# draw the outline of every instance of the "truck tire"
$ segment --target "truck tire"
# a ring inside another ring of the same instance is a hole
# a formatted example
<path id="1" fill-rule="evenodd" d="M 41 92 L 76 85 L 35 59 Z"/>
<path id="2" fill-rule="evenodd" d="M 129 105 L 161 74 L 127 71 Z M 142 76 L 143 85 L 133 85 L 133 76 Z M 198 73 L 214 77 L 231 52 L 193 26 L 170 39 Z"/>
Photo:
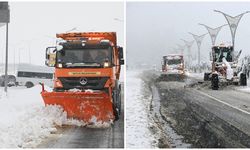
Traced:
<path id="1" fill-rule="evenodd" d="M 247 84 L 247 79 L 246 74 L 242 73 L 240 75 L 240 85 L 242 86 L 246 86 Z"/>
<path id="2" fill-rule="evenodd" d="M 120 116 L 121 114 L 121 101 L 122 97 L 121 92 L 121 84 L 119 84 L 119 88 L 118 101 L 117 106 L 119 114 Z"/>
<path id="3" fill-rule="evenodd" d="M 204 73 L 204 81 L 209 81 L 209 77 L 210 73 Z"/>
<path id="4" fill-rule="evenodd" d="M 30 88 L 34 86 L 35 85 L 31 82 L 26 82 L 25 86 L 28 88 Z"/>
<path id="5" fill-rule="evenodd" d="M 218 90 L 219 86 L 219 79 L 217 74 L 212 74 L 211 83 L 212 90 Z"/>
<path id="6" fill-rule="evenodd" d="M 121 105 L 120 92 L 121 94 L 119 87 L 119 82 L 120 81 L 116 80 L 115 85 L 113 92 L 113 109 L 115 117 L 115 121 L 120 119 L 119 118 L 119 117 L 121 109 Z"/>
<path id="7" fill-rule="evenodd" d="M 114 121 L 115 121 L 119 120 L 119 116 L 118 112 L 114 103 L 113 104 L 113 112 L 115 117 Z"/>

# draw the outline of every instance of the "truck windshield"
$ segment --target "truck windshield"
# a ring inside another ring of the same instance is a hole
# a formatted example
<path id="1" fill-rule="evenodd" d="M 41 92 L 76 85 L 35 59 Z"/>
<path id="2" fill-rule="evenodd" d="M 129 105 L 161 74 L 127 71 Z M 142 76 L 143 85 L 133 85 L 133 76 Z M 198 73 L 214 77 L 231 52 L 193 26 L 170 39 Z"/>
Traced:
<path id="1" fill-rule="evenodd" d="M 168 61 L 167 59 L 167 64 L 170 65 L 181 64 L 181 59 L 169 59 Z"/>
<path id="2" fill-rule="evenodd" d="M 106 62 L 111 63 L 111 47 L 107 47 L 109 48 L 94 48 L 76 49 L 66 49 L 59 52 L 58 51 L 57 58 L 57 63 L 59 63 L 63 64 L 64 67 L 102 67 L 105 61 Z"/>
<path id="3" fill-rule="evenodd" d="M 225 57 L 225 58 L 228 62 L 232 62 L 232 54 L 231 56 L 232 49 L 224 47 L 219 47 L 221 48 L 214 48 L 214 54 L 215 52 L 214 58 L 215 60 L 213 61 L 222 62 L 223 57 Z"/>

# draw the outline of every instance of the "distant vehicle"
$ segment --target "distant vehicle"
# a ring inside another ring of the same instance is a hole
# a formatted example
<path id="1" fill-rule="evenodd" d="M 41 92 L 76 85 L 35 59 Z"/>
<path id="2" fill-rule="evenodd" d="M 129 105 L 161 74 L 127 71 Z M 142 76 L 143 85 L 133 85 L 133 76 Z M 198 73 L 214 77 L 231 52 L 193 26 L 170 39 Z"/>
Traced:
<path id="1" fill-rule="evenodd" d="M 10 88 L 10 86 L 15 86 L 16 84 L 16 77 L 13 75 L 8 75 L 8 80 L 7 84 Z M 5 75 L 1 75 L 0 78 L 0 86 L 3 86 L 1 87 L 5 86 Z"/>
<path id="2" fill-rule="evenodd" d="M 162 66 L 161 80 L 165 81 L 169 81 L 174 80 L 179 81 L 184 80 L 185 76 L 185 71 L 184 60 L 183 55 L 177 54 L 170 54 L 166 56 L 164 56 L 163 55 Z"/>
<path id="3" fill-rule="evenodd" d="M 37 66 L 31 65 L 33 66 L 23 66 L 18 68 L 17 73 L 17 77 L 16 82 L 17 82 L 19 86 L 25 86 L 28 88 L 30 88 L 34 86 L 34 85 L 38 85 L 39 83 L 43 83 L 48 86 L 52 87 L 53 85 L 53 69 L 47 67 L 41 66 Z"/>

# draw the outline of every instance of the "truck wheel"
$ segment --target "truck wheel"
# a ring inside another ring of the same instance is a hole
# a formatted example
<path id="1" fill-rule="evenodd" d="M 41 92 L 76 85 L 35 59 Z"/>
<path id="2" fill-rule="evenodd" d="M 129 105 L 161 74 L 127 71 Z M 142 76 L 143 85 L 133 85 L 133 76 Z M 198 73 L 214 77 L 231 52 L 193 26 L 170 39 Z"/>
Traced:
<path id="1" fill-rule="evenodd" d="M 210 73 L 204 73 L 204 81 L 209 81 L 209 77 Z"/>
<path id="2" fill-rule="evenodd" d="M 115 87 L 113 91 L 113 109 L 115 117 L 115 121 L 118 120 L 119 120 L 120 108 L 120 98 L 119 94 L 120 96 L 119 92 L 120 94 L 119 87 L 119 82 L 120 81 L 116 80 L 115 85 Z"/>
<path id="3" fill-rule="evenodd" d="M 119 115 L 117 110 L 115 104 L 113 104 L 113 112 L 115 117 L 114 121 L 120 120 L 119 119 Z"/>
<path id="4" fill-rule="evenodd" d="M 219 79 L 217 74 L 212 74 L 211 83 L 212 90 L 218 90 L 219 86 Z"/>
<path id="5" fill-rule="evenodd" d="M 31 82 L 28 82 L 24 85 L 28 88 L 30 88 L 34 86 L 35 85 Z"/>
<path id="6" fill-rule="evenodd" d="M 121 115 L 121 101 L 122 97 L 121 92 L 121 84 L 119 84 L 119 89 L 118 100 L 118 104 L 117 104 L 119 115 Z"/>
<path id="7" fill-rule="evenodd" d="M 116 81 L 116 95 L 117 99 L 116 97 L 116 103 L 115 101 L 116 108 L 118 112 L 119 116 L 121 113 L 121 85 L 117 79 Z"/>
<path id="8" fill-rule="evenodd" d="M 247 81 L 246 74 L 242 73 L 240 75 L 240 85 L 242 86 L 246 86 L 247 85 Z"/>

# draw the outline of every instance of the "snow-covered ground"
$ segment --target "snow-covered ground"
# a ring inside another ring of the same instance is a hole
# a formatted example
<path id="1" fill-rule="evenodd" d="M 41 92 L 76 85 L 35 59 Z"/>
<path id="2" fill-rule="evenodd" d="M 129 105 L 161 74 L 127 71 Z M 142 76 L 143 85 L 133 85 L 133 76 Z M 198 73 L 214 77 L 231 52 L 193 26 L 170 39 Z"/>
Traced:
<path id="1" fill-rule="evenodd" d="M 127 89 L 126 94 L 126 144 L 127 148 L 153 148 L 154 137 L 153 136 L 149 129 L 149 122 L 150 122 L 147 116 L 146 107 L 143 103 L 144 103 L 145 99 L 143 98 L 142 87 L 142 81 L 138 76 L 140 72 L 138 71 L 127 71 L 126 74 Z"/>
<path id="2" fill-rule="evenodd" d="M 250 93 L 250 77 L 247 82 L 247 86 L 243 87 L 242 86 L 235 89 L 245 92 Z"/>
<path id="3" fill-rule="evenodd" d="M 77 120 L 67 119 L 66 114 L 60 107 L 56 106 L 52 106 L 44 107 L 44 103 L 40 94 L 41 90 L 41 86 L 35 86 L 34 88 L 27 89 L 20 87 L 12 87 L 8 89 L 8 93 L 7 95 L 3 92 L 3 88 L 0 89 L 0 148 L 15 148 L 22 147 L 20 148 L 30 147 L 34 147 L 41 142 L 41 141 L 52 133 L 56 131 L 56 126 L 60 126 L 63 124 L 72 125 L 76 125 L 80 126 L 85 124 Z"/>
<path id="4" fill-rule="evenodd" d="M 203 81 L 204 73 L 196 73 L 190 72 L 186 72 L 186 75 L 190 77 L 195 78 L 200 80 L 201 78 Z"/>
<path id="5" fill-rule="evenodd" d="M 250 77 L 247 81 L 247 86 L 236 86 L 235 89 L 241 91 L 245 92 L 250 93 Z M 187 72 L 187 74 L 186 72 L 187 76 L 201 80 L 203 80 L 204 74 L 205 73 L 195 73 Z"/>

